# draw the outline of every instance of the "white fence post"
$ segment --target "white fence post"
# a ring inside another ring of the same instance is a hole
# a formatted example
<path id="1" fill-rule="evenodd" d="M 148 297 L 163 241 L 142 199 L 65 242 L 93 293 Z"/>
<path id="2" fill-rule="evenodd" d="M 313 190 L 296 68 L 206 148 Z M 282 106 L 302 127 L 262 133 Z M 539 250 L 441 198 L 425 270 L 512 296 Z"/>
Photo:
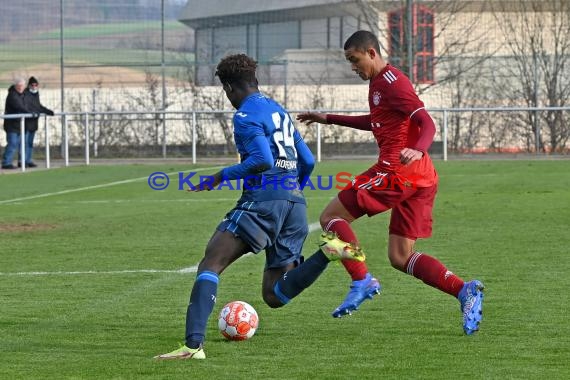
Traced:
<path id="1" fill-rule="evenodd" d="M 196 112 L 192 112 L 192 164 L 196 164 L 196 122 L 197 124 L 196 116 Z"/>
<path id="2" fill-rule="evenodd" d="M 44 116 L 45 136 L 45 150 L 46 168 L 49 169 L 50 167 L 50 139 L 49 124 L 47 116 Z"/>
<path id="3" fill-rule="evenodd" d="M 25 148 L 26 143 L 25 134 L 25 118 L 21 116 L 20 121 L 20 152 L 19 150 L 20 158 L 19 162 L 20 164 L 22 173 L 23 172 L 25 172 Z"/>
<path id="4" fill-rule="evenodd" d="M 92 126 L 93 144 L 93 149 L 94 157 L 97 158 L 98 156 L 98 147 L 97 128 L 98 124 L 97 123 L 97 118 L 94 110 L 92 121 Z"/>
<path id="5" fill-rule="evenodd" d="M 321 162 L 321 124 L 319 123 L 317 123 L 317 162 Z"/>
<path id="6" fill-rule="evenodd" d="M 69 151 L 68 130 L 68 121 L 67 114 L 63 114 L 64 122 L 64 131 L 63 129 L 64 135 L 63 137 L 64 141 L 64 163 L 67 168 L 69 165 Z"/>
<path id="7" fill-rule="evenodd" d="M 448 156 L 447 148 L 448 130 L 448 111 L 444 109 L 443 114 L 443 134 L 442 138 L 443 146 L 443 160 L 447 162 Z"/>
<path id="8" fill-rule="evenodd" d="M 164 110 L 163 109 L 161 113 L 162 119 L 162 143 L 163 141 L 162 152 L 163 158 L 166 159 L 167 157 L 167 151 L 166 132 L 166 114 Z"/>
<path id="9" fill-rule="evenodd" d="M 88 165 L 90 164 L 90 149 L 89 128 L 89 115 L 86 111 L 85 113 L 84 126 L 85 150 L 85 164 Z"/>
<path id="10" fill-rule="evenodd" d="M 535 127 L 535 154 L 538 155 L 540 154 L 541 144 L 541 143 L 540 122 L 538 118 L 538 111 L 534 111 L 534 118 L 536 122 Z"/>

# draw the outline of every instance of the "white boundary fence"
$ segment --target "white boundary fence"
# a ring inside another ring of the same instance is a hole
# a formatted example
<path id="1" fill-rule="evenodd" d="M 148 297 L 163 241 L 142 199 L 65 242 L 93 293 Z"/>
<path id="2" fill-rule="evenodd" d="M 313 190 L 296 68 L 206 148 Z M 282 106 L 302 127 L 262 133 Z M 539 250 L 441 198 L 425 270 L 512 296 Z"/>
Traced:
<path id="1" fill-rule="evenodd" d="M 190 120 L 191 130 L 191 149 L 192 163 L 197 164 L 197 116 L 202 115 L 226 115 L 229 119 L 235 111 L 213 111 L 197 110 L 195 111 L 161 111 L 139 112 L 84 112 L 58 113 L 49 118 L 42 114 L 41 119 L 44 125 L 44 138 L 46 167 L 50 169 L 50 152 L 51 128 L 57 121 L 61 119 L 61 153 L 65 166 L 70 166 L 69 143 L 69 122 L 70 118 L 80 119 L 83 127 L 83 137 L 82 141 L 84 161 L 86 165 L 90 164 L 91 155 L 90 146 L 97 152 L 97 141 L 90 142 L 97 117 L 113 115 L 122 116 L 136 116 L 153 115 L 155 122 L 159 118 L 161 125 L 161 141 L 163 158 L 167 158 L 167 131 L 166 120 Z M 484 108 L 454 108 L 428 109 L 432 116 L 441 115 L 441 122 L 439 126 L 444 161 L 448 160 L 449 120 L 451 114 L 459 112 L 533 112 L 556 111 L 570 111 L 570 107 L 504 107 Z M 318 124 L 316 128 L 316 157 L 319 163 L 322 159 L 322 144 L 323 140 L 322 125 Z M 20 119 L 20 135 L 25 136 L 25 117 L 32 117 L 32 114 L 16 114 L 14 115 L 0 115 L 1 119 Z M 369 110 L 321 110 L 318 112 L 329 113 L 338 113 L 342 114 L 353 113 L 366 114 Z M 25 158 L 25 139 L 20 138 L 20 156 Z M 541 132 L 539 126 L 535 130 L 535 142 L 541 141 Z M 21 172 L 26 171 L 25 165 L 21 165 Z M 292 110 L 292 114 L 306 111 Z M 539 152 L 538 144 L 535 150 Z"/>

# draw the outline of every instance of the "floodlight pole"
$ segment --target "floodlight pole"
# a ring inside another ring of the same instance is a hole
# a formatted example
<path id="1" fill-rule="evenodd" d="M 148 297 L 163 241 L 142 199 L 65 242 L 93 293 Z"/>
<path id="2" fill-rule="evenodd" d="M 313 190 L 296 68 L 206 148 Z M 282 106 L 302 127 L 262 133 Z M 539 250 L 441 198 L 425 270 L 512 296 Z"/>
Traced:
<path id="1" fill-rule="evenodd" d="M 538 108 L 538 85 L 539 87 L 538 78 L 538 62 L 537 55 L 536 51 L 533 51 L 533 106 Z M 538 117 L 538 111 L 534 111 L 533 123 L 533 127 L 535 131 L 535 154 L 539 155 L 541 148 L 541 142 L 540 129 Z"/>
<path id="2" fill-rule="evenodd" d="M 64 17 L 64 0 L 60 0 L 60 100 L 61 104 L 60 108 L 62 113 L 64 113 L 65 105 L 64 107 L 65 101 L 64 86 Z M 62 118 L 61 126 L 62 136 L 64 135 L 64 123 Z M 63 143 L 61 146 L 61 150 L 62 156 L 64 151 Z"/>
<path id="3" fill-rule="evenodd" d="M 411 81 L 414 82 L 413 70 L 414 66 L 413 41 L 413 0 L 406 0 L 407 4 L 407 42 L 408 64 L 408 76 Z"/>
<path id="4" fill-rule="evenodd" d="M 166 92 L 165 69 L 165 4 L 164 0 L 161 0 L 161 67 L 162 89 L 162 138 L 163 146 L 162 148 L 163 158 L 166 158 L 166 127 L 165 122 L 166 100 Z"/>

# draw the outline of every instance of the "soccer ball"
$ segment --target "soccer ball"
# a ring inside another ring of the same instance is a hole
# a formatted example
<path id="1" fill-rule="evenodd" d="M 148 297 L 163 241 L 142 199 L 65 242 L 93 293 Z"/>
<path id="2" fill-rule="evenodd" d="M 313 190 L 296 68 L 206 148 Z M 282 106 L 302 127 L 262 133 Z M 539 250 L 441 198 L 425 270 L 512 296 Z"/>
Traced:
<path id="1" fill-rule="evenodd" d="M 247 303 L 242 301 L 234 301 L 225 305 L 220 312 L 218 320 L 218 326 L 221 333 L 227 340 L 247 340 L 253 336 L 258 326 L 258 317 L 257 313 L 253 307 Z"/>

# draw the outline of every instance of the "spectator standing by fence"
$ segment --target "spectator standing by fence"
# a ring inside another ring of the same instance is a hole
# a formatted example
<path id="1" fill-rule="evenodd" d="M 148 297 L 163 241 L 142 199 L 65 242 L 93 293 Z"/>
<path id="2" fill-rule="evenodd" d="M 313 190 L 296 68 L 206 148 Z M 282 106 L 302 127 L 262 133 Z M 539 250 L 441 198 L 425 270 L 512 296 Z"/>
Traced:
<path id="1" fill-rule="evenodd" d="M 13 162 L 13 157 L 20 144 L 20 119 L 4 119 L 4 128 L 6 135 L 7 144 L 2 159 L 2 169 L 15 169 Z M 32 113 L 31 109 L 29 109 L 24 100 L 26 83 L 23 78 L 19 78 L 14 81 L 14 84 L 9 87 L 5 105 L 5 115 Z"/>
<path id="2" fill-rule="evenodd" d="M 50 116 L 54 116 L 54 112 L 41 104 L 39 93 L 39 82 L 35 77 L 31 76 L 28 81 L 28 86 L 24 93 L 24 100 L 26 107 L 34 113 L 41 114 L 46 114 Z M 38 125 L 39 115 L 35 117 L 26 118 L 25 123 L 25 163 L 26 167 L 34 167 L 38 166 L 32 161 L 33 145 L 35 134 L 38 129 Z"/>

